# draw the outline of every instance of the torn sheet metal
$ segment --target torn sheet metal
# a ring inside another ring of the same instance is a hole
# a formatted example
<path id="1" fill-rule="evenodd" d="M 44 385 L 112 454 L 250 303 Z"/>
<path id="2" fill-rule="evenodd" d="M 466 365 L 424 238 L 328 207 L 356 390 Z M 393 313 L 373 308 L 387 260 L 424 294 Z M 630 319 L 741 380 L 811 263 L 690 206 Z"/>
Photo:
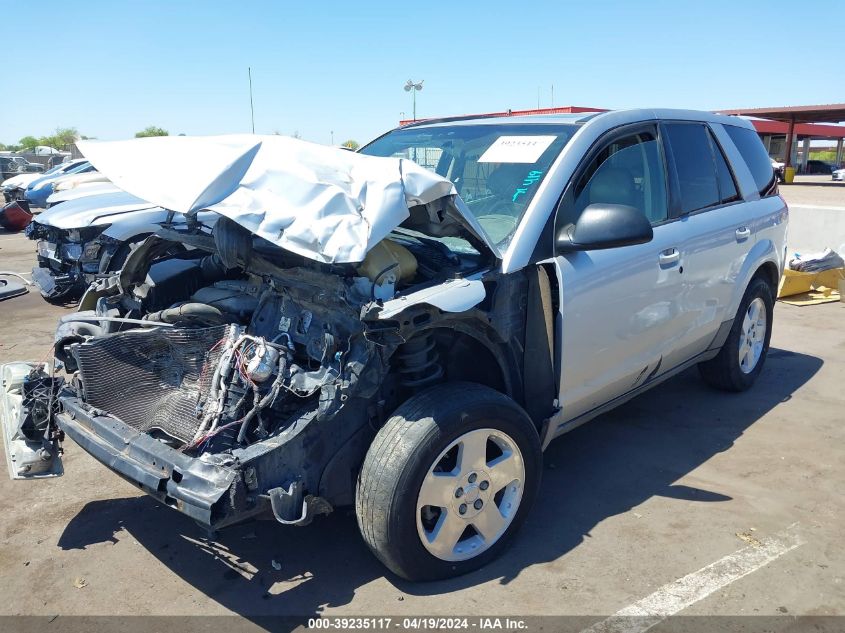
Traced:
<path id="1" fill-rule="evenodd" d="M 79 142 L 79 148 L 96 168 L 124 191 L 164 208 L 186 214 L 206 208 L 229 218 L 254 233 L 283 248 L 321 262 L 362 262 L 369 250 L 409 216 L 409 208 L 446 198 L 451 211 L 459 215 L 456 190 L 450 181 L 406 159 L 375 157 L 280 136 L 233 135 L 210 137 L 158 137 L 115 142 Z"/>

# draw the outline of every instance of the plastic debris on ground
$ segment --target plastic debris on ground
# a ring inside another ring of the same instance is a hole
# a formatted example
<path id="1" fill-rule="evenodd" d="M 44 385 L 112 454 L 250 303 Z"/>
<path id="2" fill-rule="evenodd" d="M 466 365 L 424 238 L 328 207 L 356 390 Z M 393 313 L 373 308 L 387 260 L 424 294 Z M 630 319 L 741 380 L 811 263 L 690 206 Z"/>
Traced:
<path id="1" fill-rule="evenodd" d="M 845 278 L 845 260 L 835 251 L 827 247 L 822 251 L 805 255 L 797 254 L 789 261 L 780 281 L 777 298 L 781 301 L 790 305 L 803 306 L 833 302 L 841 300 L 839 288 L 841 283 Z"/>
<path id="2" fill-rule="evenodd" d="M 0 209 L 0 227 L 8 231 L 13 232 L 23 231 L 32 220 L 33 214 L 29 211 L 28 206 L 25 202 L 19 201 L 12 201 Z"/>
<path id="3" fill-rule="evenodd" d="M 803 255 L 796 253 L 794 257 L 787 263 L 790 270 L 802 272 L 818 272 L 845 267 L 845 262 L 841 256 L 835 251 L 827 247 L 823 251 Z"/>
<path id="4" fill-rule="evenodd" d="M 24 284 L 0 278 L 0 301 L 25 294 L 28 292 L 28 288 Z"/>

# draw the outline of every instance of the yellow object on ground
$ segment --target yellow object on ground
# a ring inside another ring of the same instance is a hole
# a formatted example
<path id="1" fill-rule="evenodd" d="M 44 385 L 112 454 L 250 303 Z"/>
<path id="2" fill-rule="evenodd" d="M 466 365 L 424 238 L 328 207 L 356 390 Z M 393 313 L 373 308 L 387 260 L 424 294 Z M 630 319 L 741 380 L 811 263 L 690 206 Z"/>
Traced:
<path id="1" fill-rule="evenodd" d="M 786 167 L 784 170 L 784 181 L 787 185 L 793 183 L 795 174 L 795 169 L 792 167 Z"/>
<path id="2" fill-rule="evenodd" d="M 801 306 L 840 301 L 840 294 L 838 290 L 840 281 L 845 280 L 845 267 L 818 272 L 802 272 L 785 269 L 779 285 L 778 299 L 788 304 Z"/>

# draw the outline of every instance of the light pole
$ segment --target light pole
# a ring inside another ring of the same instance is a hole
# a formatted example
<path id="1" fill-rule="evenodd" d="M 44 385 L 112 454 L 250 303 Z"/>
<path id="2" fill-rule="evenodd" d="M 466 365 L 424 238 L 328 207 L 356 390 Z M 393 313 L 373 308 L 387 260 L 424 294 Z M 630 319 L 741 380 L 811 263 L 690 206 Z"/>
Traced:
<path id="1" fill-rule="evenodd" d="M 252 130 L 253 135 L 254 133 L 254 118 L 253 95 L 252 88 L 251 71 L 251 67 L 248 67 L 249 86 L 250 100 L 251 116 Z"/>
<path id="2" fill-rule="evenodd" d="M 413 120 L 416 121 L 416 92 L 422 90 L 423 86 L 424 80 L 422 80 L 416 84 L 413 80 L 409 79 L 404 86 L 404 90 L 407 92 L 412 92 L 413 98 Z"/>
<path id="3" fill-rule="evenodd" d="M 334 133 L 332 129 L 331 134 L 331 145 L 334 146 Z"/>

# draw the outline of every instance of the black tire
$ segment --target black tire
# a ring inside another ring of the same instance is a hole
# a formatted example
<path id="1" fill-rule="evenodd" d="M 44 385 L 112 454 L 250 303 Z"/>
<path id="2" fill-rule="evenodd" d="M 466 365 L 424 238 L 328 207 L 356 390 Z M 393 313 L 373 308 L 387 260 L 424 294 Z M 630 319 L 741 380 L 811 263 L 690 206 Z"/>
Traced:
<path id="1" fill-rule="evenodd" d="M 378 559 L 397 575 L 412 581 L 434 580 L 461 575 L 484 565 L 500 553 L 524 520 L 534 500 L 540 483 L 542 455 L 536 427 L 524 410 L 511 399 L 492 389 L 475 383 L 450 383 L 437 386 L 416 395 L 401 405 L 378 433 L 370 447 L 359 475 L 356 493 L 356 515 L 363 538 Z M 521 453 L 525 476 L 521 499 L 511 522 L 497 540 L 477 556 L 459 561 L 443 560 L 425 549 L 417 529 L 417 500 L 424 479 L 440 454 L 465 433 L 477 429 L 492 429 L 506 434 L 516 445 Z"/>
<path id="2" fill-rule="evenodd" d="M 749 285 L 742 299 L 736 316 L 728 337 L 716 357 L 698 365 L 701 376 L 711 386 L 724 391 L 737 392 L 744 391 L 751 387 L 763 368 L 769 347 L 772 328 L 774 299 L 771 287 L 764 279 L 755 276 Z M 752 302 L 759 297 L 765 305 L 766 319 L 766 330 L 762 352 L 754 368 L 748 373 L 743 372 L 740 366 L 739 349 L 743 320 Z"/>

